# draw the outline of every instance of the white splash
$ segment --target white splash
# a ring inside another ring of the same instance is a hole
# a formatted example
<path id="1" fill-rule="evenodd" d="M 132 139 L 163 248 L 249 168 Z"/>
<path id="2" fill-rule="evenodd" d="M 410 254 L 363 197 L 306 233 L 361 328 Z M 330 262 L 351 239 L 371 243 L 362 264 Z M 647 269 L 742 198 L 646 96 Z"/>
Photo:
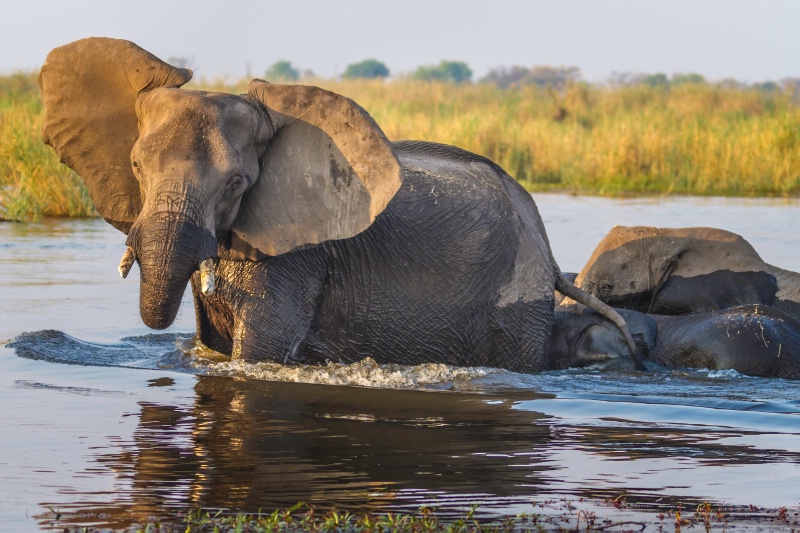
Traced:
<path id="1" fill-rule="evenodd" d="M 707 370 L 707 377 L 711 379 L 744 379 L 752 377 L 747 375 L 739 373 L 735 370 L 731 369 L 725 369 L 723 370 Z M 707 369 L 701 369 L 702 371 Z"/>
<path id="2" fill-rule="evenodd" d="M 364 387 L 405 389 L 416 388 L 427 385 L 438 385 L 457 382 L 461 383 L 488 375 L 493 369 L 478 367 L 454 367 L 443 364 L 429 363 L 411 366 L 392 364 L 379 364 L 371 358 L 366 358 L 358 362 L 349 364 L 330 362 L 324 365 L 296 365 L 290 366 L 272 362 L 247 362 L 239 360 L 233 361 L 195 341 L 190 341 L 181 346 L 185 353 L 195 357 L 191 365 L 205 374 L 245 377 L 263 380 L 319 384 L 360 386 Z"/>

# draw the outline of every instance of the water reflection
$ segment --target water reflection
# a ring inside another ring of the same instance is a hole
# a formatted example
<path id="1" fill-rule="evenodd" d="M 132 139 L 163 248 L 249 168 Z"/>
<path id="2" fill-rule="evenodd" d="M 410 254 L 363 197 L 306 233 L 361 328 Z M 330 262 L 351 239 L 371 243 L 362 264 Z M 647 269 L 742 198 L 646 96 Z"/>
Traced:
<path id="1" fill-rule="evenodd" d="M 130 509 L 136 516 L 164 516 L 178 508 L 204 507 L 255 510 L 290 506 L 300 501 L 355 511 L 442 502 L 463 507 L 479 498 L 514 497 L 526 502 L 533 486 L 542 485 L 541 471 L 549 467 L 542 461 L 552 436 L 544 416 L 534 411 L 514 409 L 514 398 L 473 394 L 387 390 L 271 382 L 200 375 L 195 387 L 196 401 L 191 408 L 142 402 L 133 442 L 121 453 L 104 455 L 98 460 L 132 480 Z"/>
<path id="2" fill-rule="evenodd" d="M 60 523 L 119 527 L 202 507 L 254 512 L 288 507 L 300 501 L 356 512 L 414 511 L 423 505 L 437 508 L 440 516 L 461 516 L 471 504 L 479 503 L 482 514 L 514 515 L 520 512 L 543 512 L 536 502 L 579 501 L 586 510 L 622 513 L 609 503 L 622 495 L 636 507 L 624 512 L 647 521 L 680 503 L 695 505 L 707 501 L 746 505 L 752 496 L 777 506 L 791 504 L 800 462 L 800 421 L 796 416 L 776 413 L 746 413 L 699 407 L 641 403 L 632 397 L 607 401 L 524 391 L 483 394 L 460 392 L 399 390 L 261 381 L 245 378 L 197 375 L 191 402 L 138 401 L 137 422 L 131 438 L 102 449 L 94 456 L 98 472 L 113 472 L 117 480 L 111 501 L 93 501 L 91 494 L 64 494 L 63 500 L 41 502 L 41 507 L 61 509 Z M 173 387 L 172 377 L 148 380 L 147 387 Z M 716 412 L 743 419 L 743 428 L 731 426 L 725 418 L 715 418 Z"/>

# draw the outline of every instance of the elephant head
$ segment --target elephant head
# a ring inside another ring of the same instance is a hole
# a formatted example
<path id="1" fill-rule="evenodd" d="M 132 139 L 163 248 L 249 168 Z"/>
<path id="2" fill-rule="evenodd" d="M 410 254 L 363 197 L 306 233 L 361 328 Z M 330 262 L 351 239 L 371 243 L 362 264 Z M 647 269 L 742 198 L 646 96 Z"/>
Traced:
<path id="1" fill-rule="evenodd" d="M 767 266 L 748 242 L 739 235 L 720 229 L 703 227 L 670 229 L 650 227 L 633 227 L 615 226 L 597 246 L 590 259 L 576 278 L 575 284 L 596 297 L 612 306 L 644 312 L 662 314 L 681 314 L 719 309 L 742 304 L 771 304 L 777 290 L 776 278 L 767 272 Z"/>
<path id="2" fill-rule="evenodd" d="M 556 307 L 553 325 L 548 343 L 548 369 L 555 370 L 624 361 L 638 365 L 636 358 L 632 358 L 628 342 L 622 330 L 612 321 L 598 313 L 582 306 L 570 306 L 568 307 Z M 619 314 L 623 317 L 640 354 L 647 357 L 656 342 L 657 327 L 655 322 L 650 316 L 638 312 L 618 309 Z"/>
<path id="3" fill-rule="evenodd" d="M 257 260 L 328 240 L 352 237 L 367 228 L 401 186 L 401 168 L 389 141 L 367 112 L 349 99 L 315 87 L 270 84 L 260 80 L 251 81 L 246 96 L 180 89 L 191 77 L 191 71 L 170 66 L 131 42 L 105 38 L 87 38 L 52 50 L 39 76 L 45 107 L 43 136 L 64 162 L 82 177 L 101 217 L 127 235 L 128 248 L 121 265 L 123 275 L 135 259 L 141 271 L 140 311 L 144 323 L 153 328 L 165 328 L 173 322 L 188 280 L 197 269 L 208 275 L 216 258 Z M 213 291 L 213 279 L 203 279 L 203 292 Z"/>

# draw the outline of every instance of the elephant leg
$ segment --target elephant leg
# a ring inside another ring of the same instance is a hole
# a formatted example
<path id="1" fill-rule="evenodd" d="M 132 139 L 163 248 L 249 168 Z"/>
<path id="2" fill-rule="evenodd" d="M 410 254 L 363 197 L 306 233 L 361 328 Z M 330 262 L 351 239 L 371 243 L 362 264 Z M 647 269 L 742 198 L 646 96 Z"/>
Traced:
<path id="1" fill-rule="evenodd" d="M 305 344 L 321 302 L 325 273 L 325 269 L 316 269 L 301 257 L 304 252 L 295 252 L 257 263 L 238 298 L 234 316 L 231 358 L 253 361 L 269 360 L 285 364 L 316 364 L 324 362 L 329 358 Z"/>
<path id="2" fill-rule="evenodd" d="M 193 294 L 195 312 L 197 336 L 204 345 L 218 352 L 225 354 L 232 354 L 233 315 L 228 305 L 218 297 L 208 297 L 202 294 L 199 273 L 193 275 L 191 286 Z M 220 292 L 218 287 L 217 292 Z"/>

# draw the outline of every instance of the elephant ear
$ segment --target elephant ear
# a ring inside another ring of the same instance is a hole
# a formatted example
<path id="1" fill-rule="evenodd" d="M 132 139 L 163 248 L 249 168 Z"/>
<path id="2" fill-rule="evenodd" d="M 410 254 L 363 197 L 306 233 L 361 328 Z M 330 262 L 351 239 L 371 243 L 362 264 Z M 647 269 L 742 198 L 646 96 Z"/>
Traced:
<path id="1" fill-rule="evenodd" d="M 178 87 L 191 79 L 192 71 L 170 66 L 129 41 L 106 38 L 87 38 L 56 48 L 50 52 L 38 78 L 44 101 L 43 141 L 54 148 L 61 161 L 77 172 L 85 183 L 97 210 L 103 218 L 116 228 L 127 233 L 141 209 L 140 187 L 131 169 L 130 152 L 138 136 L 138 121 L 135 109 L 137 95 L 158 87 Z"/>
<path id="2" fill-rule="evenodd" d="M 247 96 L 265 107 L 274 134 L 268 143 L 261 160 L 260 176 L 244 198 L 238 215 L 232 227 L 230 244 L 232 257 L 272 256 L 284 253 L 306 244 L 315 244 L 329 240 L 349 238 L 365 230 L 384 209 L 402 183 L 400 164 L 388 139 L 367 112 L 350 99 L 316 87 L 270 84 L 261 80 L 252 80 Z"/>

